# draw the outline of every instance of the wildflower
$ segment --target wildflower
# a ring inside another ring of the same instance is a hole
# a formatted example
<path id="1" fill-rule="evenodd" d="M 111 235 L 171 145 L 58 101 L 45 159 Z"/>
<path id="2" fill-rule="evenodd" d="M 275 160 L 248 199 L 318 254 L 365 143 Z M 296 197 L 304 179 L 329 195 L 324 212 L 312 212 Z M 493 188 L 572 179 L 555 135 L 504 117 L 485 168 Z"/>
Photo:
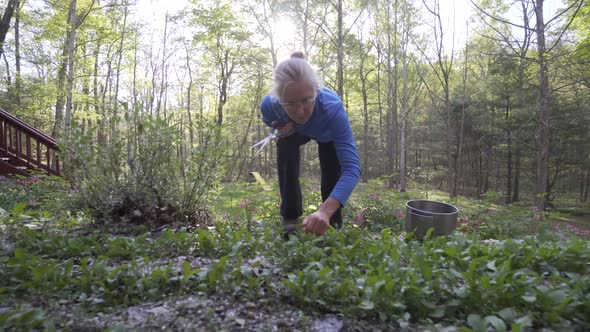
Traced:
<path id="1" fill-rule="evenodd" d="M 38 202 L 33 199 L 29 199 L 27 203 L 30 206 L 37 206 L 38 204 Z"/>
<path id="2" fill-rule="evenodd" d="M 243 200 L 239 203 L 239 207 L 242 208 L 248 207 L 249 205 L 249 201 L 245 199 Z"/>
<path id="3" fill-rule="evenodd" d="M 541 220 L 543 218 L 542 214 L 538 213 L 536 213 L 535 215 L 534 213 L 534 218 L 538 220 Z"/>
<path id="4" fill-rule="evenodd" d="M 405 214 L 403 210 L 398 210 L 400 211 L 397 211 L 395 215 L 397 219 L 398 218 L 402 218 L 406 215 Z"/>
<path id="5" fill-rule="evenodd" d="M 363 209 L 354 219 L 353 221 L 358 224 L 362 224 L 366 222 L 366 217 L 367 209 Z"/>
<path id="6" fill-rule="evenodd" d="M 460 217 L 458 221 L 459 225 L 465 225 L 469 223 L 469 218 L 467 217 Z"/>

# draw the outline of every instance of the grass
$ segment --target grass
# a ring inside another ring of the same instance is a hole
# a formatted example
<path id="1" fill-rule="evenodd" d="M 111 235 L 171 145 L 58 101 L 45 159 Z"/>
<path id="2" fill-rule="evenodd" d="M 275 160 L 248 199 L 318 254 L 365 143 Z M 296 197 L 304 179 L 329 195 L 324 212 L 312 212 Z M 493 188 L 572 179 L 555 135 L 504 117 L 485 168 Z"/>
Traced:
<path id="1" fill-rule="evenodd" d="M 48 213 L 41 205 L 27 206 L 16 203 L 0 217 L 3 232 L 0 260 L 0 327 L 9 330 L 142 329 L 167 326 L 174 329 L 241 330 L 309 330 L 325 317 L 332 315 L 344 323 L 344 329 L 444 329 L 465 331 L 546 329 L 559 330 L 583 330 L 590 322 L 590 244 L 587 237 L 570 228 L 553 230 L 554 219 L 585 224 L 587 215 L 551 212 L 540 214 L 526 206 L 506 206 L 494 204 L 495 199 L 473 200 L 461 198 L 451 202 L 441 193 L 419 191 L 402 193 L 387 189 L 378 180 L 359 186 L 345 209 L 345 227 L 340 231 L 331 230 L 326 236 L 299 235 L 285 242 L 280 234 L 277 190 L 263 191 L 256 184 L 241 183 L 223 188 L 211 208 L 216 217 L 215 227 L 189 231 L 177 228 L 153 233 L 141 228 L 124 234 L 90 226 L 81 215 Z M 456 204 L 460 210 L 459 230 L 452 235 L 416 241 L 406 236 L 403 225 L 406 200 L 427 198 Z M 306 213 L 314 210 L 319 203 L 319 190 L 314 183 L 304 183 Z M 136 323 L 128 317 L 142 307 L 145 315 Z M 13 197 L 24 197 L 21 191 Z"/>

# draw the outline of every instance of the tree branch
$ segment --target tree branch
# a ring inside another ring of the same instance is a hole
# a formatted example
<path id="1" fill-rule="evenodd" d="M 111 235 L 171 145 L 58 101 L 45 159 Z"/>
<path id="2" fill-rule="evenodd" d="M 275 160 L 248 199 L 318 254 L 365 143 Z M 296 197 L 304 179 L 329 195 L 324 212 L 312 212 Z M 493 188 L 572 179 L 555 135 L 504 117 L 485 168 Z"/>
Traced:
<path id="1" fill-rule="evenodd" d="M 547 53 L 551 53 L 552 49 L 559 44 L 560 41 L 564 34 L 572 23 L 580 9 L 583 3 L 583 0 L 581 0 L 570 20 L 565 27 L 561 32 L 559 36 L 555 42 L 547 51 Z M 573 5 L 567 9 L 550 20 L 551 21 L 556 18 L 560 16 L 567 11 L 573 7 Z M 548 22 L 547 25 L 549 24 Z"/>
<path id="2" fill-rule="evenodd" d="M 489 17 L 499 22 L 501 22 L 505 24 L 523 29 L 531 29 L 528 27 L 524 26 L 513 23 L 507 20 L 500 17 L 498 17 L 487 12 L 475 3 L 474 0 L 469 0 L 472 5 L 480 12 Z"/>

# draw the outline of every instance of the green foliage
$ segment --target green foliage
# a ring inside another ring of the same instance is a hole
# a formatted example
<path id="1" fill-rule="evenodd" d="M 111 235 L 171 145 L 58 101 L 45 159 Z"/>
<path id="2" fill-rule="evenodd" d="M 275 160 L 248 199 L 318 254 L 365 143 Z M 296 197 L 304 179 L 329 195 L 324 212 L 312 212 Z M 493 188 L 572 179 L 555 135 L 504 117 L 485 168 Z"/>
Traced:
<path id="1" fill-rule="evenodd" d="M 43 310 L 25 307 L 19 307 L 4 313 L 0 314 L 0 328 L 3 330 L 9 330 L 28 331 L 36 329 L 41 329 L 49 331 L 54 331 L 55 327 L 52 321 Z"/>
<path id="2" fill-rule="evenodd" d="M 577 53 L 576 55 L 581 59 L 587 59 L 590 55 L 590 19 L 588 18 L 590 15 L 590 6 L 586 3 L 582 4 L 578 12 L 571 12 L 569 17 L 574 18 L 573 22 L 573 29 L 578 38 L 577 39 L 577 48 L 576 46 Z M 568 4 L 575 4 L 572 0 L 568 0 Z M 574 13 L 577 14 L 575 18 L 573 17 Z"/>
<path id="3" fill-rule="evenodd" d="M 405 202 L 408 200 L 406 194 L 390 190 L 386 190 L 387 180 L 378 179 L 370 181 L 366 184 L 360 187 L 350 200 L 344 210 L 345 219 L 352 220 L 355 225 L 378 233 L 385 229 L 392 229 L 398 232 L 402 231 L 404 227 L 405 217 Z"/>
<path id="4" fill-rule="evenodd" d="M 544 214 L 537 211 L 536 209 L 526 205 L 512 205 L 506 206 L 497 204 L 497 202 L 503 202 L 505 198 L 502 193 L 489 192 L 480 200 L 457 199 L 454 203 L 460 210 L 457 227 L 460 232 L 473 235 L 481 239 L 506 239 L 524 236 L 528 235 L 548 226 L 542 222 Z"/>
<path id="5" fill-rule="evenodd" d="M 41 174 L 29 178 L 22 177 L 12 178 L 0 177 L 0 186 L 3 188 L 0 191 L 0 208 L 9 211 L 15 209 L 25 211 L 31 211 L 38 210 L 38 207 L 42 206 L 44 210 L 50 211 L 55 213 L 64 207 L 66 197 L 69 193 L 70 189 L 65 181 L 58 177 L 51 177 Z"/>
<path id="6" fill-rule="evenodd" d="M 114 205 L 119 204 L 127 199 L 140 204 L 161 207 L 169 204 L 180 210 L 182 215 L 187 216 L 201 208 L 209 197 L 223 174 L 223 167 L 220 163 L 221 149 L 220 144 L 219 129 L 214 126 L 201 128 L 202 141 L 182 154 L 179 140 L 183 131 L 170 120 L 147 116 L 136 120 L 137 125 L 130 129 L 134 131 L 135 135 L 111 138 L 108 142 L 94 142 L 95 132 L 84 133 L 80 131 L 74 133 L 72 140 L 66 144 L 66 158 L 72 162 L 73 177 L 80 184 L 79 197 L 82 208 L 93 208 L 97 215 L 107 215 Z"/>
<path id="7" fill-rule="evenodd" d="M 279 214 L 279 209 L 280 199 L 277 193 L 278 189 L 276 185 L 269 191 L 265 191 L 261 186 L 256 183 L 252 183 L 240 182 L 242 183 L 223 184 L 220 189 L 217 200 L 213 204 L 211 208 L 222 220 L 238 220 L 241 224 L 250 225 L 255 221 L 263 221 L 266 223 L 278 223 L 281 218 Z"/>
<path id="8" fill-rule="evenodd" d="M 389 326 L 450 327 L 465 331 L 494 329 L 498 331 L 535 329 L 570 330 L 583 329 L 588 323 L 590 308 L 590 244 L 575 236 L 566 241 L 550 232 L 522 236 L 513 230 L 518 222 L 542 223 L 530 209 L 514 206 L 505 209 L 494 204 L 498 197 L 490 195 L 483 201 L 457 200 L 462 216 L 472 219 L 486 218 L 479 231 L 413 241 L 400 236 L 404 217 L 397 215 L 407 197 L 400 193 L 384 190 L 380 181 L 359 187 L 344 219 L 349 221 L 358 210 L 367 209 L 365 222 L 358 226 L 347 222 L 341 231 L 330 230 L 323 238 L 301 233 L 284 242 L 271 210 L 279 209 L 270 194 L 247 184 L 238 185 L 238 194 L 223 190 L 230 198 L 216 208 L 217 213 L 235 206 L 251 195 L 253 206 L 260 207 L 254 215 L 261 222 L 258 226 L 244 227 L 244 223 L 218 222 L 212 227 L 193 231 L 168 229 L 159 234 L 113 235 L 101 229 L 67 232 L 62 230 L 17 228 L 12 250 L 6 250 L 0 257 L 0 299 L 10 309 L 0 314 L 0 325 L 6 329 L 52 328 L 57 321 L 40 318 L 52 317 L 51 311 L 63 309 L 49 305 L 33 309 L 23 304 L 42 298 L 45 303 L 68 301 L 82 312 L 90 316 L 149 301 L 158 301 L 198 294 L 216 295 L 223 294 L 234 298 L 277 305 L 288 303 L 311 315 L 326 312 L 339 313 L 351 319 L 381 322 Z M 25 215 L 14 208 L 11 217 L 16 221 Z M 498 229 L 497 222 L 509 218 L 514 221 Z M 306 194 L 313 202 L 317 194 Z M 306 188 L 317 193 L 314 187 L 306 184 Z M 308 202 L 310 212 L 315 208 Z"/>
<path id="9" fill-rule="evenodd" d="M 159 239 L 146 235 L 135 238 L 93 235 L 81 245 L 63 235 L 27 231 L 12 255 L 0 259 L 0 288 L 2 297 L 42 296 L 48 298 L 68 298 L 78 301 L 90 310 L 100 310 L 119 305 L 126 306 L 194 292 L 225 293 L 253 299 L 267 298 L 281 294 L 304 309 L 340 312 L 361 319 L 376 319 L 384 322 L 407 321 L 418 323 L 437 322 L 444 325 L 467 326 L 474 329 L 493 327 L 500 330 L 509 328 L 544 327 L 569 329 L 584 326 L 590 306 L 590 280 L 586 263 L 590 258 L 590 247 L 586 241 L 576 239 L 566 242 L 531 236 L 516 240 L 482 241 L 461 235 L 439 237 L 421 242 L 400 240 L 395 232 L 387 228 L 376 234 L 364 229 L 349 229 L 338 232 L 332 230 L 323 238 L 307 235 L 284 241 L 269 228 L 250 231 L 219 227 L 214 230 L 193 234 L 169 231 Z M 196 266 L 188 260 L 177 262 L 160 260 L 170 255 L 188 257 L 209 256 L 211 260 Z M 3 315 L 3 326 L 17 324 L 18 311 Z M 55 251 L 56 246 L 50 243 L 64 243 L 65 250 Z M 32 317 L 26 324 L 36 324 Z M 188 242 L 194 243 L 195 248 L 189 248 Z M 38 310 L 29 315 L 42 315 Z"/>

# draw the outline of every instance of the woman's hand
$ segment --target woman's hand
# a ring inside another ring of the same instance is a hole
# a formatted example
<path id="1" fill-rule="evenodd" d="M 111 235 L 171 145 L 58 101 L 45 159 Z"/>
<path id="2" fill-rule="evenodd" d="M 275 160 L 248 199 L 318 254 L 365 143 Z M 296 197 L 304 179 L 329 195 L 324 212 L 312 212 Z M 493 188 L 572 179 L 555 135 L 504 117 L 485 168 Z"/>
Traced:
<path id="1" fill-rule="evenodd" d="M 312 233 L 321 236 L 327 231 L 330 226 L 330 221 L 331 217 L 340 206 L 340 202 L 332 197 L 328 197 L 322 204 L 317 211 L 311 214 L 305 218 L 302 225 L 307 233 Z"/>
<path id="2" fill-rule="evenodd" d="M 330 225 L 330 216 L 323 212 L 319 210 L 306 217 L 302 224 L 304 228 L 306 233 L 312 233 L 316 235 L 321 236 L 329 229 Z"/>
<path id="3" fill-rule="evenodd" d="M 271 123 L 272 127 L 277 129 L 279 131 L 280 135 L 279 137 L 286 137 L 293 134 L 295 131 L 295 124 L 291 121 L 285 123 L 279 120 L 276 120 Z"/>

